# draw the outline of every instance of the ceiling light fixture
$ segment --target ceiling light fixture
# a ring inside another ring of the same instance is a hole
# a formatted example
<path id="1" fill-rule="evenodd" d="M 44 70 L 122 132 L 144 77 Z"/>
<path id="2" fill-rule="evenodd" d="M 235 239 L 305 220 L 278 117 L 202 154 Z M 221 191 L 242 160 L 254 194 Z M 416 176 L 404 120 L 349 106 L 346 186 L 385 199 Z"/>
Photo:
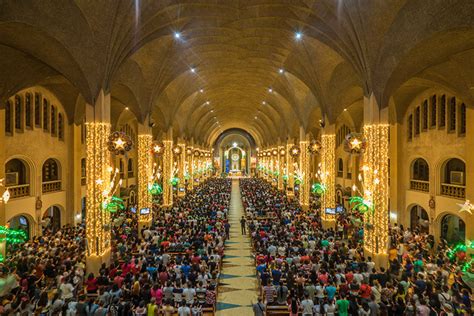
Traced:
<path id="1" fill-rule="evenodd" d="M 195 68 L 191 68 L 190 70 L 193 74 L 194 72 L 195 74 L 196 70 Z"/>
<path id="2" fill-rule="evenodd" d="M 179 32 L 175 32 L 174 35 L 175 40 L 176 39 L 180 39 L 181 37 L 181 33 Z"/>
<path id="3" fill-rule="evenodd" d="M 262 104 L 265 105 L 266 103 L 266 101 L 262 101 Z"/>
<path id="4" fill-rule="evenodd" d="M 210 104 L 210 101 L 206 101 L 205 104 L 208 105 Z"/>
<path id="5" fill-rule="evenodd" d="M 300 32 L 296 32 L 295 35 L 295 39 L 298 40 L 302 39 L 302 33 Z"/>
<path id="6" fill-rule="evenodd" d="M 129 107 L 125 107 L 125 110 L 129 110 Z"/>
<path id="7" fill-rule="evenodd" d="M 280 74 L 283 74 L 284 73 L 284 69 L 282 68 L 280 68 L 279 71 Z"/>
<path id="8" fill-rule="evenodd" d="M 202 93 L 204 92 L 204 89 L 200 89 L 199 92 Z"/>
<path id="9" fill-rule="evenodd" d="M 268 92 L 271 93 L 273 92 L 273 90 L 270 86 L 270 88 L 268 88 Z"/>
<path id="10" fill-rule="evenodd" d="M 255 116 L 254 119 L 257 119 L 257 116 Z"/>

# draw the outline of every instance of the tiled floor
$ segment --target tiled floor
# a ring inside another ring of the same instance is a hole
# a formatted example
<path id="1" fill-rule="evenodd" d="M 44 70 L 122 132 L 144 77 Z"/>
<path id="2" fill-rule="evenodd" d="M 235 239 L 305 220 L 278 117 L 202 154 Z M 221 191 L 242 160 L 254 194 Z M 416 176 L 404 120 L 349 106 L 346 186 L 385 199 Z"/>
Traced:
<path id="1" fill-rule="evenodd" d="M 240 218 L 244 214 L 239 187 L 239 183 L 237 179 L 233 179 L 232 184 L 231 203 L 229 217 L 231 225 L 230 236 L 230 240 L 226 243 L 225 256 L 220 280 L 219 293 L 217 301 L 217 316 L 238 315 L 252 315 L 252 304 L 256 302 L 257 298 L 257 282 L 255 276 L 255 270 L 254 261 L 251 255 L 251 249 L 250 238 L 246 235 L 241 235 L 240 222 Z"/>

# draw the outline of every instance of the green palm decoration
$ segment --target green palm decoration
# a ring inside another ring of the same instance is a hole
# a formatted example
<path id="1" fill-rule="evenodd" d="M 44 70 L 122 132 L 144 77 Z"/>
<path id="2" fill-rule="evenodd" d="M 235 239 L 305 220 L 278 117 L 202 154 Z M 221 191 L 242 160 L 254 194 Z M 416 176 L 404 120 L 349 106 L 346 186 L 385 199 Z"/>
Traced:
<path id="1" fill-rule="evenodd" d="M 155 195 L 159 195 L 163 193 L 163 189 L 162 189 L 161 185 L 155 182 L 151 186 L 150 184 L 148 189 L 150 193 L 150 194 Z"/>
<path id="2" fill-rule="evenodd" d="M 320 196 L 323 195 L 326 190 L 326 186 L 324 184 L 318 183 L 314 183 L 311 188 L 312 189 L 312 193 L 314 193 Z"/>
<path id="3" fill-rule="evenodd" d="M 102 209 L 111 213 L 114 213 L 120 210 L 121 211 L 125 210 L 125 207 L 123 199 L 120 198 L 115 196 L 112 196 L 110 200 L 111 201 L 104 201 L 102 204 Z"/>
<path id="4" fill-rule="evenodd" d="M 372 209 L 371 203 L 368 201 L 359 196 L 354 196 L 350 198 L 350 203 L 352 206 L 352 210 L 356 210 L 363 214 L 367 212 Z"/>

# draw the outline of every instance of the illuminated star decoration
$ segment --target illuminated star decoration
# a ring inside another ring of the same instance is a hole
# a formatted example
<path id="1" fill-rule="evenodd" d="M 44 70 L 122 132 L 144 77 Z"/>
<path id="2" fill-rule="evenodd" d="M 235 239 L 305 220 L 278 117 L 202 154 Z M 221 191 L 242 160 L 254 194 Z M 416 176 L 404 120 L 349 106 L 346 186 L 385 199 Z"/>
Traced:
<path id="1" fill-rule="evenodd" d="M 348 152 L 348 153 L 357 155 L 361 154 L 365 151 L 367 146 L 367 142 L 363 134 L 354 132 L 352 133 L 347 134 L 344 140 L 344 151 Z"/>
<path id="2" fill-rule="evenodd" d="M 132 149 L 133 143 L 131 139 L 128 135 L 123 132 L 120 132 L 116 131 L 111 134 L 108 138 L 107 147 L 108 145 L 108 150 L 112 152 L 116 155 L 124 155 L 124 154 Z"/>
<path id="3" fill-rule="evenodd" d="M 468 200 L 467 200 L 463 203 L 465 204 L 456 204 L 462 208 L 458 211 L 461 213 L 462 212 L 467 212 L 471 215 L 472 215 L 472 211 L 474 211 L 474 205 Z"/>

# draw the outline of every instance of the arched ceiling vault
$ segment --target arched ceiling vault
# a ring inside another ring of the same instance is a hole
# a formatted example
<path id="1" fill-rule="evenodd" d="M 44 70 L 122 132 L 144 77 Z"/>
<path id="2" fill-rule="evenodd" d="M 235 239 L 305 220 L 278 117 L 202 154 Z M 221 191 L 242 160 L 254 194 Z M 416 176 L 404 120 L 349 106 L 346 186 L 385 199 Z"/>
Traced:
<path id="1" fill-rule="evenodd" d="M 464 100 L 474 102 L 474 2 L 470 0 L 427 1 L 423 0 L 234 0 L 225 1 L 205 0 L 133 0 L 117 1 L 109 0 L 87 1 L 78 0 L 28 1 L 5 0 L 0 2 L 0 102 L 22 89 L 34 85 L 43 85 L 59 96 L 72 121 L 78 122 L 86 102 L 92 104 L 101 89 L 111 93 L 114 116 L 126 106 L 142 123 L 150 114 L 156 123 L 155 136 L 172 127 L 176 136 L 210 145 L 221 131 L 230 128 L 242 128 L 248 130 L 259 144 L 272 144 L 281 139 L 298 137 L 300 125 L 307 132 L 316 133 L 323 116 L 333 123 L 346 108 L 355 122 L 360 118 L 360 103 L 364 96 L 373 93 L 381 106 L 387 106 L 391 97 L 395 102 L 397 116 L 402 114 L 408 96 L 432 83 L 455 90 Z M 295 39 L 296 32 L 301 32 L 301 39 Z"/>

